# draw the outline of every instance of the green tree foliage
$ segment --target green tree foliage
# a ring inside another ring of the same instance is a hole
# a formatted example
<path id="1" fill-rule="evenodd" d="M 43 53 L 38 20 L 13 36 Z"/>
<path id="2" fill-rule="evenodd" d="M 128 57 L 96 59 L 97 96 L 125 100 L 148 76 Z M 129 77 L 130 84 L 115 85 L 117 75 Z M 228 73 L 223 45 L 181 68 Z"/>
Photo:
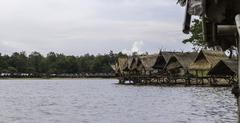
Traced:
<path id="1" fill-rule="evenodd" d="M 17 72 L 27 73 L 25 72 L 27 72 L 28 64 L 28 59 L 25 52 L 21 52 L 19 53 L 15 52 L 15 54 L 14 52 L 9 60 L 9 64 L 10 66 L 15 68 Z"/>
<path id="2" fill-rule="evenodd" d="M 1 55 L 1 52 L 0 55 L 0 71 L 3 71 L 8 72 L 7 69 L 9 65 L 8 66 L 8 61 L 9 61 L 8 57 L 4 56 Z"/>
<path id="3" fill-rule="evenodd" d="M 16 52 L 9 56 L 8 55 L 4 55 L 4 56 L 0 54 L 0 73 L 30 73 L 35 76 L 37 77 L 43 75 L 43 74 L 47 75 L 52 74 L 61 74 L 65 73 L 69 74 L 80 73 L 109 73 L 114 71 L 110 68 L 110 64 L 114 64 L 118 57 L 125 56 L 127 56 L 126 55 L 120 52 L 121 53 L 113 53 L 111 50 L 109 54 L 105 54 L 103 55 L 99 54 L 95 56 L 94 55 L 86 54 L 82 56 L 67 56 L 63 54 L 59 54 L 57 53 L 51 52 L 44 56 L 38 52 L 37 53 L 36 51 L 31 53 L 31 54 L 27 56 L 25 52 L 19 52 L 21 53 Z"/>
<path id="4" fill-rule="evenodd" d="M 189 43 L 191 43 L 194 47 L 198 47 L 202 48 L 207 46 L 207 41 L 206 43 L 203 39 L 203 32 L 202 25 L 202 21 L 198 19 L 194 19 L 193 21 L 193 25 L 192 23 L 190 31 L 190 36 L 189 38 L 182 41 L 184 44 Z"/>
<path id="5" fill-rule="evenodd" d="M 45 67 L 43 61 L 44 63 L 44 57 L 38 52 L 33 52 L 29 55 L 28 59 L 29 58 L 28 72 L 35 73 L 41 73 L 45 72 L 44 69 Z"/>

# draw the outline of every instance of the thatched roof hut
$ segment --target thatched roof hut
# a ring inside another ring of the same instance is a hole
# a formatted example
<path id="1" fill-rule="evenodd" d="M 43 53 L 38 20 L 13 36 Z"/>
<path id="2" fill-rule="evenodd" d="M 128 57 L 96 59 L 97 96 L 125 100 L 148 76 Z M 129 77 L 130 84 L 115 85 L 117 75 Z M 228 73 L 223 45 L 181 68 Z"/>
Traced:
<path id="1" fill-rule="evenodd" d="M 154 69 L 163 70 L 165 66 L 171 57 L 172 56 L 177 52 L 163 52 L 161 50 L 158 56 L 154 65 L 153 66 Z"/>
<path id="2" fill-rule="evenodd" d="M 228 58 L 224 52 L 220 51 L 205 50 L 201 50 L 197 57 L 194 61 L 190 66 L 189 69 L 194 70 L 207 71 L 209 70 L 214 66 L 221 60 L 228 59 Z"/>
<path id="3" fill-rule="evenodd" d="M 152 71 L 155 69 L 153 67 L 156 63 L 158 56 L 159 55 L 148 55 L 144 56 L 141 56 L 140 59 L 145 71 Z"/>
<path id="4" fill-rule="evenodd" d="M 184 75 L 188 70 L 191 63 L 193 62 L 197 55 L 197 52 L 188 52 L 184 53 L 177 53 L 172 56 L 169 60 L 165 67 L 166 70 L 171 73 L 175 74 Z"/>
<path id="5" fill-rule="evenodd" d="M 132 61 L 131 59 L 131 64 L 129 64 L 129 70 L 132 72 L 138 72 L 138 73 L 142 71 L 143 67 L 143 66 L 140 56 L 133 56 Z"/>
<path id="6" fill-rule="evenodd" d="M 132 63 L 134 58 L 132 57 L 127 57 L 123 71 L 128 72 L 130 71 L 131 65 L 134 63 Z"/>
<path id="7" fill-rule="evenodd" d="M 137 69 L 137 65 L 139 64 L 139 58 L 136 56 L 134 56 L 129 62 L 129 70 L 131 70 L 132 71 Z"/>
<path id="8" fill-rule="evenodd" d="M 227 60 L 221 60 L 209 71 L 208 75 L 223 76 L 234 76 L 238 74 L 238 62 L 236 59 L 232 60 L 234 59 L 229 59 Z"/>
<path id="9" fill-rule="evenodd" d="M 119 58 L 118 59 L 116 65 L 116 69 L 117 73 L 124 74 L 124 70 L 127 68 L 127 64 L 128 58 L 126 57 L 121 57 Z"/>

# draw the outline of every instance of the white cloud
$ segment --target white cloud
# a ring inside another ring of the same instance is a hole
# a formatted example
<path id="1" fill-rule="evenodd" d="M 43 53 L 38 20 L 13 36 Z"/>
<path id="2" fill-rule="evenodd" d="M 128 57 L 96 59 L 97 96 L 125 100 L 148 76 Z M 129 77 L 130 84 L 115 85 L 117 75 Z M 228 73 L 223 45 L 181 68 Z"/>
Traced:
<path id="1" fill-rule="evenodd" d="M 132 47 L 131 52 L 134 52 L 141 53 L 142 48 L 144 44 L 143 41 L 138 41 L 134 42 L 134 43 Z"/>
<path id="2" fill-rule="evenodd" d="M 143 53 L 142 50 L 144 44 L 143 41 L 135 41 L 132 46 L 130 50 L 126 49 L 123 49 L 122 52 L 127 54 L 130 55 L 134 53 L 142 54 Z"/>
<path id="3" fill-rule="evenodd" d="M 181 33 L 183 13 L 185 11 L 177 5 L 175 0 L 123 0 L 42 0 L 2 0 L 0 3 L 0 52 L 7 53 L 22 50 L 29 52 L 34 50 L 46 53 L 50 51 L 62 52 L 68 54 L 72 54 L 77 55 L 87 53 L 87 52 L 96 54 L 99 53 L 105 53 L 111 50 L 117 52 L 132 46 L 131 45 L 136 41 L 144 41 L 144 45 L 142 47 L 142 52 L 149 51 L 156 51 L 163 46 L 169 49 L 187 48 L 180 42 L 185 36 Z"/>

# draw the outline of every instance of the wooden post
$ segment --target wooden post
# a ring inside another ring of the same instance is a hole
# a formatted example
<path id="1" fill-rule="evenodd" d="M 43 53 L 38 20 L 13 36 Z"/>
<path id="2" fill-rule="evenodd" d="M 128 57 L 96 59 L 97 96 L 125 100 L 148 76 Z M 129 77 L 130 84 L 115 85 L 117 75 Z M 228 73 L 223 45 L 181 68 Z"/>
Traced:
<path id="1" fill-rule="evenodd" d="M 174 77 L 174 83 L 177 84 L 177 77 Z"/>
<path id="2" fill-rule="evenodd" d="M 199 75 L 198 74 L 198 70 L 196 70 L 196 84 L 198 84 L 198 79 Z"/>
<path id="3" fill-rule="evenodd" d="M 238 32 L 238 37 L 239 35 L 238 39 L 239 37 L 238 46 L 238 88 L 240 88 L 239 77 L 240 79 L 240 57 L 239 59 L 240 55 L 239 57 L 240 51 L 240 14 L 239 14 L 237 15 L 236 15 L 235 19 Z M 240 123 L 240 104 L 239 106 L 240 98 L 238 97 L 237 96 L 238 100 L 238 123 Z"/>
<path id="4" fill-rule="evenodd" d="M 215 76 L 214 74 L 212 77 L 212 86 L 216 85 L 216 81 Z"/>
<path id="5" fill-rule="evenodd" d="M 211 74 L 209 78 L 208 79 L 210 80 L 208 80 L 211 87 L 212 83 L 212 76 Z"/>

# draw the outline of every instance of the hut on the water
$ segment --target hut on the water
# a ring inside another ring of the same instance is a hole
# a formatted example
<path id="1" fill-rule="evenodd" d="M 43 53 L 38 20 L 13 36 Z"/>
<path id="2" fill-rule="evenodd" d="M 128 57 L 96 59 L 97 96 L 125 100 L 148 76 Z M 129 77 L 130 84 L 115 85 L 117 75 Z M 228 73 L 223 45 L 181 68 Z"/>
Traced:
<path id="1" fill-rule="evenodd" d="M 118 57 L 115 67 L 115 72 L 116 72 L 118 76 L 124 76 L 126 72 L 125 73 L 125 69 L 129 66 L 127 66 L 128 58 L 126 57 L 120 57 L 119 59 Z"/>
<path id="2" fill-rule="evenodd" d="M 176 53 L 172 56 L 170 58 L 165 67 L 165 69 L 168 73 L 170 76 L 177 77 L 175 76 L 179 77 L 180 75 L 180 77 L 186 75 L 189 71 L 189 67 L 192 62 L 193 62 L 197 55 L 197 52 L 188 52 L 184 53 Z"/>
<path id="3" fill-rule="evenodd" d="M 132 65 L 132 68 L 135 72 L 135 74 L 140 75 L 142 75 L 143 71 L 145 71 L 145 68 L 140 56 L 137 56 L 135 59 L 135 63 L 133 67 Z"/>
<path id="4" fill-rule="evenodd" d="M 208 75 L 215 76 L 237 76 L 238 72 L 238 61 L 235 59 L 228 59 L 226 60 L 220 60 L 208 73 Z"/>
<path id="5" fill-rule="evenodd" d="M 142 63 L 140 59 L 140 57 L 135 55 L 136 56 L 132 56 L 128 57 L 127 64 L 127 68 L 126 66 L 124 70 L 126 73 L 127 71 L 129 75 L 140 75 L 142 71 L 143 67 Z"/>
<path id="6" fill-rule="evenodd" d="M 164 72 L 164 68 L 171 57 L 172 56 L 176 53 L 178 52 L 168 52 L 160 51 L 155 63 L 154 64 L 152 67 L 152 68 L 157 70 L 159 74 L 162 74 Z"/>
<path id="7" fill-rule="evenodd" d="M 132 64 L 133 58 L 134 57 L 127 57 L 127 59 L 126 59 L 123 71 L 127 73 L 129 73 L 131 64 Z"/>
<path id="8" fill-rule="evenodd" d="M 228 58 L 225 53 L 221 51 L 205 50 L 201 50 L 198 55 L 194 61 L 190 66 L 189 68 L 191 71 L 191 73 L 197 77 L 206 77 L 208 72 L 209 72 L 209 70 L 215 66 L 220 60 L 228 59 Z"/>
<path id="9" fill-rule="evenodd" d="M 224 80 L 224 82 L 228 82 L 228 84 L 231 84 L 235 82 L 235 83 L 237 82 L 238 68 L 238 63 L 237 59 L 228 59 L 226 60 L 221 60 L 208 72 L 208 75 L 212 76 L 211 77 L 211 84 L 220 84 L 218 83 L 222 81 L 220 80 Z"/>
<path id="10" fill-rule="evenodd" d="M 158 56 L 159 55 L 153 54 L 155 55 L 150 55 L 142 56 L 140 57 L 141 63 L 143 67 L 144 68 L 140 70 L 142 70 L 142 74 L 145 75 L 151 75 L 155 73 L 157 73 L 157 69 L 154 69 L 153 67 L 156 63 Z"/>

